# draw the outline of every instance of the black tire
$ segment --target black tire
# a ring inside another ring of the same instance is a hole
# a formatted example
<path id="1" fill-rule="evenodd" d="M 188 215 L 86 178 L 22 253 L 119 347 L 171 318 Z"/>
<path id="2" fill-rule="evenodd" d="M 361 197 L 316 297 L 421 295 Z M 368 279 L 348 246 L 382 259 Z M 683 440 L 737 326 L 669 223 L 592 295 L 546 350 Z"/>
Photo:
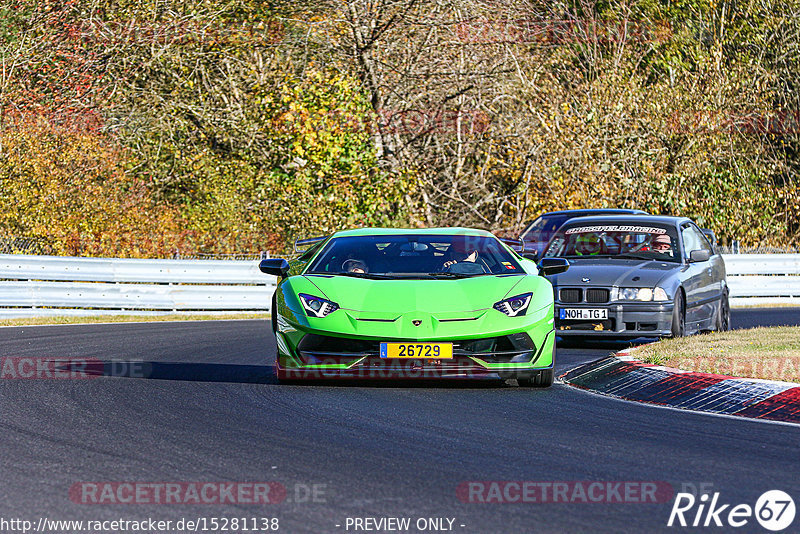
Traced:
<path id="1" fill-rule="evenodd" d="M 546 388 L 552 386 L 554 382 L 554 368 L 541 371 L 538 375 L 534 377 L 532 386 L 539 388 Z"/>
<path id="2" fill-rule="evenodd" d="M 517 379 L 519 386 L 523 387 L 546 388 L 551 386 L 554 382 L 554 368 L 543 370 L 530 377 L 518 377 Z"/>
<path id="3" fill-rule="evenodd" d="M 725 291 L 722 296 L 720 304 L 720 308 L 719 312 L 717 316 L 717 320 L 716 331 L 726 331 L 730 330 L 730 310 L 728 293 L 729 292 Z"/>
<path id="4" fill-rule="evenodd" d="M 271 311 L 271 323 L 273 334 L 277 334 L 277 315 L 276 311 L 277 307 L 277 289 L 273 294 L 272 298 Z"/>
<path id="5" fill-rule="evenodd" d="M 681 290 L 678 290 L 675 297 L 674 302 L 671 330 L 673 338 L 678 337 L 685 337 L 685 303 L 683 294 Z"/>

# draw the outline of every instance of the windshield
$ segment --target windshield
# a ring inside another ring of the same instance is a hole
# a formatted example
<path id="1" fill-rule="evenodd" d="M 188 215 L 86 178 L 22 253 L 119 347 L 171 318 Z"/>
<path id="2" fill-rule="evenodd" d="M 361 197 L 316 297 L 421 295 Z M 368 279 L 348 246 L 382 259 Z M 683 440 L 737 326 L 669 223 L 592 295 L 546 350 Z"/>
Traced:
<path id="1" fill-rule="evenodd" d="M 498 274 L 525 274 L 513 254 L 494 237 L 463 235 L 409 235 L 360 236 L 340 237 L 331 239 L 309 268 L 306 274 L 333 274 L 375 278 L 457 278 Z"/>
<path id="2" fill-rule="evenodd" d="M 603 257 L 634 258 L 681 262 L 676 231 L 673 227 L 655 224 L 633 225 L 622 223 L 598 224 L 582 224 L 577 222 L 564 228 L 552 237 L 543 257 L 565 257 L 570 258 Z"/>
<path id="3" fill-rule="evenodd" d="M 575 215 L 551 215 L 549 216 L 541 216 L 534 220 L 528 228 L 522 234 L 521 239 L 526 242 L 547 242 L 560 227 L 565 222 Z"/>

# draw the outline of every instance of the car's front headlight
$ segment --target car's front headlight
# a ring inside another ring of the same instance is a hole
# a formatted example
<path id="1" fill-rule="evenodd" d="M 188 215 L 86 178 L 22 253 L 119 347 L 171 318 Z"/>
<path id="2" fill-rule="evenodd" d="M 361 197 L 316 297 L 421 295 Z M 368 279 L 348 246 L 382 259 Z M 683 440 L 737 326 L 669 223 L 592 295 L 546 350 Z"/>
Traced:
<path id="1" fill-rule="evenodd" d="M 306 294 L 300 293 L 298 296 L 303 307 L 307 315 L 311 317 L 322 318 L 333 312 L 339 308 L 338 304 L 328 300 Z"/>
<path id="2" fill-rule="evenodd" d="M 502 300 L 494 304 L 494 308 L 510 317 L 524 316 L 528 308 L 532 298 L 532 293 L 526 293 Z"/>
<path id="3" fill-rule="evenodd" d="M 618 288 L 618 300 L 652 301 L 664 301 L 669 300 L 665 290 L 657 286 L 655 289 L 647 288 Z"/>

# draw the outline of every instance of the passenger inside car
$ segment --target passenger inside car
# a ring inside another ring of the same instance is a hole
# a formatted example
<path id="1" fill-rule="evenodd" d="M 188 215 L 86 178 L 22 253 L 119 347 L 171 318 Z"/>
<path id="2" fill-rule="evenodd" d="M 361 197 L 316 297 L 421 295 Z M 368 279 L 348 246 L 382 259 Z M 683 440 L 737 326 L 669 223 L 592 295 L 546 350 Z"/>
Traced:
<path id="1" fill-rule="evenodd" d="M 365 274 L 369 272 L 367 265 L 363 261 L 356 259 L 347 259 L 343 264 L 342 268 L 344 272 L 354 273 L 359 274 Z"/>
<path id="2" fill-rule="evenodd" d="M 651 242 L 651 247 L 653 251 L 658 253 L 667 255 L 672 256 L 672 249 L 671 240 L 669 236 L 665 234 L 661 234 L 654 237 Z"/>

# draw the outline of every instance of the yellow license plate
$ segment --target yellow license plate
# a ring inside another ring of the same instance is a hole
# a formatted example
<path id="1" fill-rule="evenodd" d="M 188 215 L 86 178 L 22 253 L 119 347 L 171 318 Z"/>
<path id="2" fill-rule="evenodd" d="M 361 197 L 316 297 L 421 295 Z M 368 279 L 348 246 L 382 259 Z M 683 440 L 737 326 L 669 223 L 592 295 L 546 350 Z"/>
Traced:
<path id="1" fill-rule="evenodd" d="M 380 343 L 380 354 L 381 358 L 403 358 L 426 359 L 453 359 L 453 348 L 452 343 Z"/>

